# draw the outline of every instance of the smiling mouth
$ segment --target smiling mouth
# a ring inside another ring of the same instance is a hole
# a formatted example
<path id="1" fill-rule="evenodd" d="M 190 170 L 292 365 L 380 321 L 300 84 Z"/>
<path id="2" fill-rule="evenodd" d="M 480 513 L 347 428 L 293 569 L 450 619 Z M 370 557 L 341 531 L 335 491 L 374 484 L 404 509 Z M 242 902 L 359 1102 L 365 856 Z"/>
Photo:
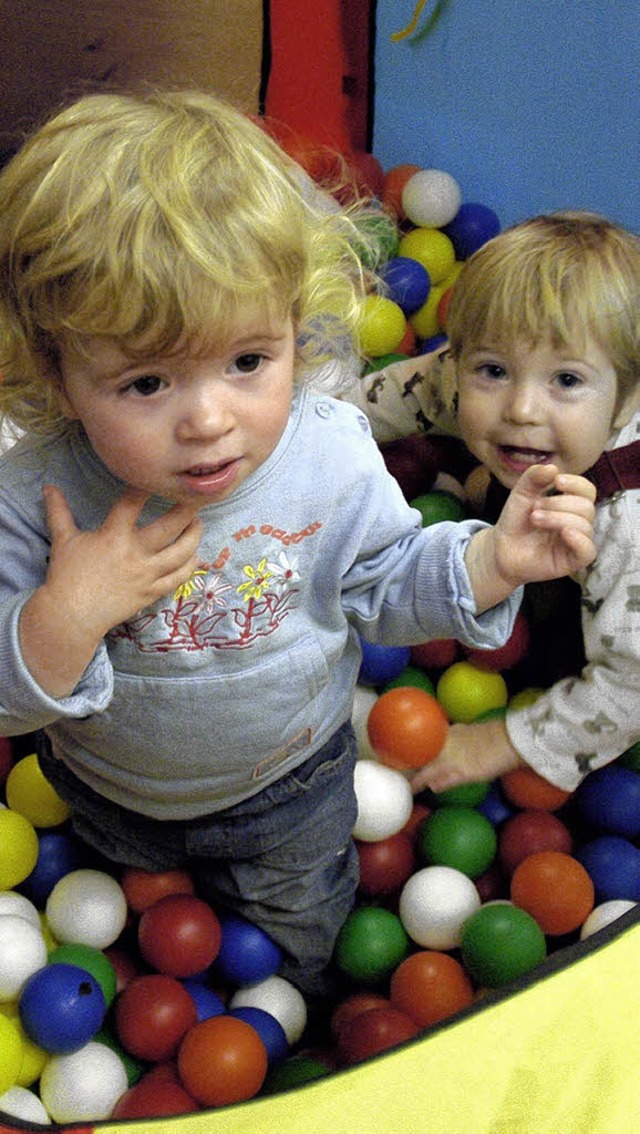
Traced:
<path id="1" fill-rule="evenodd" d="M 509 445 L 498 445 L 498 451 L 508 460 L 515 463 L 538 464 L 542 464 L 550 462 L 552 458 L 550 451 L 537 449 L 520 447 Z"/>

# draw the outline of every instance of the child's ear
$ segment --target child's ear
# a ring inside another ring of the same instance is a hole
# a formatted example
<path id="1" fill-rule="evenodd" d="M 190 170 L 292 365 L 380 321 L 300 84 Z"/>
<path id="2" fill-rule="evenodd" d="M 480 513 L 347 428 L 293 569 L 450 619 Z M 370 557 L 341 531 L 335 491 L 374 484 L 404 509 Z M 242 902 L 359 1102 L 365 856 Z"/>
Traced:
<path id="1" fill-rule="evenodd" d="M 78 415 L 73 408 L 67 396 L 61 376 L 57 369 L 51 369 L 47 375 L 48 379 L 54 388 L 56 398 L 60 412 L 65 419 L 72 420 L 78 419 Z"/>
<path id="2" fill-rule="evenodd" d="M 640 385 L 628 394 L 621 404 L 613 419 L 612 426 L 617 429 L 621 428 L 629 422 L 634 415 L 640 408 Z"/>

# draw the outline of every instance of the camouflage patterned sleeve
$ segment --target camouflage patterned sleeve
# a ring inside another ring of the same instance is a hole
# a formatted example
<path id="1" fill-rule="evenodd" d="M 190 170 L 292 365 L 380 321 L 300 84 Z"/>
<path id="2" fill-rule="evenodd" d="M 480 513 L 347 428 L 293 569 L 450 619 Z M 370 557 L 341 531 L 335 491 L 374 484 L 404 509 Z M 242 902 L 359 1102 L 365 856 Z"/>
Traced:
<path id="1" fill-rule="evenodd" d="M 383 444 L 419 432 L 432 432 L 458 436 L 457 415 L 457 397 L 454 365 L 446 348 L 432 353 L 410 358 L 370 373 L 361 378 L 355 390 L 350 390 L 347 397 L 364 411 L 369 419 L 374 437 L 378 443 Z"/>

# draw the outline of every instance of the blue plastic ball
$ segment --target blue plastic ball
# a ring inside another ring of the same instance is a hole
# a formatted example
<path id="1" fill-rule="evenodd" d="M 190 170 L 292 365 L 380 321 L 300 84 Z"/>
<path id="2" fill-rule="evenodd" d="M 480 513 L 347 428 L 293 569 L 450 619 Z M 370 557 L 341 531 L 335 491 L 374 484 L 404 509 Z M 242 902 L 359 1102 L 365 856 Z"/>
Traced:
<path id="1" fill-rule="evenodd" d="M 393 647 L 371 643 L 361 640 L 362 652 L 362 658 L 358 680 L 360 684 L 372 686 L 384 685 L 398 677 L 409 663 L 411 651 L 409 647 Z"/>
<path id="2" fill-rule="evenodd" d="M 266 1049 L 269 1063 L 279 1062 L 286 1057 L 289 1051 L 289 1046 L 286 1034 L 280 1022 L 270 1013 L 260 1008 L 253 1006 L 239 1006 L 230 1010 L 229 1015 L 241 1020 L 253 1027 L 262 1040 Z"/>
<path id="3" fill-rule="evenodd" d="M 612 764 L 590 773 L 575 792 L 574 800 L 583 819 L 597 832 L 618 835 L 634 840 L 640 835 L 640 774 L 617 764 Z"/>
<path id="4" fill-rule="evenodd" d="M 24 1029 L 31 1040 L 46 1051 L 58 1054 L 67 1054 L 77 1051 L 91 1041 L 103 1024 L 107 1008 L 105 998 L 99 983 L 88 971 L 66 963 L 52 963 L 34 973 L 23 985 L 19 1002 L 19 1014 Z"/>
<path id="5" fill-rule="evenodd" d="M 19 886 L 20 892 L 30 899 L 37 908 L 44 909 L 47 900 L 54 887 L 63 876 L 83 867 L 83 856 L 80 845 L 74 838 L 63 833 L 43 830 L 38 835 L 39 847 L 37 861 L 32 871 Z"/>
<path id="6" fill-rule="evenodd" d="M 479 203 L 470 202 L 462 204 L 458 212 L 451 222 L 441 229 L 449 238 L 453 245 L 457 260 L 466 260 L 481 246 L 500 232 L 501 225 L 497 214 L 489 207 Z"/>
<path id="7" fill-rule="evenodd" d="M 226 1010 L 221 998 L 201 980 L 191 977 L 183 980 L 182 984 L 188 992 L 195 1004 L 199 1022 L 212 1017 L 224 1014 Z"/>
<path id="8" fill-rule="evenodd" d="M 627 899 L 633 901 L 640 901 L 640 851 L 628 840 L 620 836 L 603 835 L 583 845 L 576 853 L 576 858 L 585 868 L 593 881 L 597 904 L 614 899 Z"/>
<path id="9" fill-rule="evenodd" d="M 215 961 L 215 972 L 235 985 L 242 986 L 256 983 L 276 974 L 282 963 L 282 950 L 266 932 L 240 915 L 233 913 L 221 913 L 219 917 L 222 933 L 221 945 Z"/>
<path id="10" fill-rule="evenodd" d="M 416 311 L 427 301 L 431 288 L 431 280 L 427 269 L 418 261 L 409 257 L 399 256 L 391 259 L 380 267 L 379 274 L 386 284 L 389 290 L 389 296 L 401 309 L 408 316 Z"/>
<path id="11" fill-rule="evenodd" d="M 447 336 L 443 334 L 438 334 L 420 341 L 418 353 L 421 354 L 429 354 L 445 346 L 447 342 Z"/>

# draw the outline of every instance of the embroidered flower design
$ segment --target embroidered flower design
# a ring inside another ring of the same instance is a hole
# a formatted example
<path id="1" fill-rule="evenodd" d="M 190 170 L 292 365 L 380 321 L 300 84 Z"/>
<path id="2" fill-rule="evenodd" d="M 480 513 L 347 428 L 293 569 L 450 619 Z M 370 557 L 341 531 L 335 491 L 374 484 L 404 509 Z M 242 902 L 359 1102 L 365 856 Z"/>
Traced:
<path id="1" fill-rule="evenodd" d="M 211 613 L 216 606 L 223 608 L 226 606 L 226 600 L 222 597 L 225 592 L 232 590 L 231 585 L 222 583 L 220 574 L 210 579 L 199 577 L 193 580 L 194 584 L 194 589 L 200 592 L 199 598 L 206 611 Z"/>
<path id="2" fill-rule="evenodd" d="M 173 596 L 174 601 L 189 598 L 194 591 L 202 586 L 202 580 L 198 577 L 206 576 L 208 572 L 206 568 L 201 567 L 195 569 L 190 578 L 178 587 Z"/>
<path id="3" fill-rule="evenodd" d="M 260 599 L 269 582 L 272 577 L 272 572 L 268 569 L 266 557 L 261 560 L 256 568 L 250 565 L 244 565 L 243 572 L 247 577 L 248 581 L 239 585 L 237 589 L 238 594 L 242 595 L 245 601 L 256 600 Z"/>
<path id="4" fill-rule="evenodd" d="M 285 551 L 280 551 L 275 561 L 267 561 L 267 568 L 272 573 L 274 587 L 279 591 L 286 589 L 290 584 L 300 581 L 300 575 L 298 571 L 298 567 L 299 557 L 290 558 Z"/>

